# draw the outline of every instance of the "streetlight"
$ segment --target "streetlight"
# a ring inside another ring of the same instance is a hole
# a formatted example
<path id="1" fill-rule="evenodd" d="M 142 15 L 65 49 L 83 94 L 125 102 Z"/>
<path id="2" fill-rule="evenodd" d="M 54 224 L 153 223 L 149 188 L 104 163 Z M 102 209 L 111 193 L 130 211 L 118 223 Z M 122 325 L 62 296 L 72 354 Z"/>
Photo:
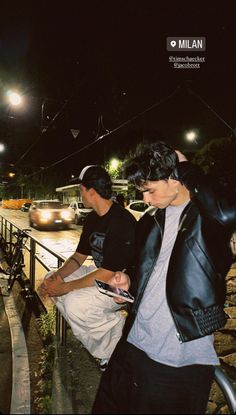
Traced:
<path id="1" fill-rule="evenodd" d="M 15 173 L 13 172 L 9 172 L 8 175 L 10 178 L 14 178 L 15 177 Z"/>
<path id="2" fill-rule="evenodd" d="M 22 95 L 21 95 L 16 91 L 8 90 L 6 95 L 7 95 L 9 101 L 12 106 L 16 107 L 22 104 Z"/>
<path id="3" fill-rule="evenodd" d="M 191 130 L 188 130 L 190 131 L 186 132 L 185 136 L 186 138 L 189 142 L 193 142 L 197 143 L 198 133 L 197 135 L 197 130 L 195 129 Z"/>
<path id="4" fill-rule="evenodd" d="M 25 109 L 27 101 L 25 99 L 24 95 L 15 90 L 8 90 L 6 93 L 7 98 L 9 106 L 10 107 L 18 108 L 22 108 Z M 43 99 L 41 106 L 41 123 L 40 130 L 41 128 L 41 133 L 44 133 L 47 129 L 48 128 L 43 125 L 44 123 L 44 118 L 45 106 L 47 99 Z M 36 97 L 32 97 L 31 95 L 31 98 L 34 98 L 39 99 Z"/>
<path id="5" fill-rule="evenodd" d="M 119 159 L 115 158 L 111 158 L 106 164 L 106 168 L 113 179 L 117 178 L 119 174 L 119 170 L 122 164 L 122 163 Z"/>
<path id="6" fill-rule="evenodd" d="M 110 160 L 109 167 L 111 171 L 113 171 L 117 170 L 118 166 L 119 168 L 120 162 L 118 159 L 114 158 Z"/>

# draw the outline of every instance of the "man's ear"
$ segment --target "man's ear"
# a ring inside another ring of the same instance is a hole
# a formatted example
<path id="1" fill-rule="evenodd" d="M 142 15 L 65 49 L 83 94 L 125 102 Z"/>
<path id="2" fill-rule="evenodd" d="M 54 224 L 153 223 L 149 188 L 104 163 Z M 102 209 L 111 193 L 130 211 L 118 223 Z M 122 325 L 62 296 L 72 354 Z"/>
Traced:
<path id="1" fill-rule="evenodd" d="M 175 179 L 171 179 L 173 178 L 169 177 L 169 181 L 170 181 L 172 187 L 178 189 L 180 184 L 181 184 L 180 181 L 179 181 Z"/>
<path id="2" fill-rule="evenodd" d="M 89 190 L 88 188 L 88 191 L 90 195 L 90 196 L 94 196 L 94 195 L 96 192 L 94 188 L 90 188 Z"/>
<path id="3" fill-rule="evenodd" d="M 174 194 L 178 194 L 180 190 L 180 189 L 182 186 L 181 182 L 177 180 L 169 178 L 170 189 L 172 189 L 173 193 Z"/>

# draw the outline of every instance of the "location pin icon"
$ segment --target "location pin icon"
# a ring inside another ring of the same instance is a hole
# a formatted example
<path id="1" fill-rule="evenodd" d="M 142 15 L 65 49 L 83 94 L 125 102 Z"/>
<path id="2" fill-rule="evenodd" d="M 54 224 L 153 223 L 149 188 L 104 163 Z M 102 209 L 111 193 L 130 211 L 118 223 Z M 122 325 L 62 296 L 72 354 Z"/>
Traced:
<path id="1" fill-rule="evenodd" d="M 174 47 L 176 46 L 176 41 L 172 40 L 170 43 L 171 46 Z"/>

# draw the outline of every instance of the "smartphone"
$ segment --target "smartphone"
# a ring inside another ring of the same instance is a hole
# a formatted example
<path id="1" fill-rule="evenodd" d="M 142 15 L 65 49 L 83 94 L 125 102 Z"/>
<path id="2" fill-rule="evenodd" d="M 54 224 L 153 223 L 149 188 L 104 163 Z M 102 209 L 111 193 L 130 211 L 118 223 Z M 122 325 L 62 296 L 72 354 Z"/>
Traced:
<path id="1" fill-rule="evenodd" d="M 125 301 L 133 303 L 134 301 L 134 297 L 127 291 L 120 288 L 115 287 L 108 284 L 102 281 L 98 280 L 95 279 L 95 285 L 101 293 L 111 296 L 118 297 L 124 299 Z"/>

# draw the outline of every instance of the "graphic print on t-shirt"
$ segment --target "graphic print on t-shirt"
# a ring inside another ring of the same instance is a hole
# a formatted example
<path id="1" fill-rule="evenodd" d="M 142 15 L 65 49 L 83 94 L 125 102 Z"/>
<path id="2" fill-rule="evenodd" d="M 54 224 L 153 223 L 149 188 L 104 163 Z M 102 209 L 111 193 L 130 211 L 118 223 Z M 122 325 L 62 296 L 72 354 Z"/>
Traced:
<path id="1" fill-rule="evenodd" d="M 103 258 L 103 246 L 105 238 L 105 233 L 95 232 L 94 232 L 90 235 L 89 240 L 89 241 L 91 248 L 91 254 L 95 263 L 96 267 L 98 267 L 98 268 L 102 266 Z"/>

